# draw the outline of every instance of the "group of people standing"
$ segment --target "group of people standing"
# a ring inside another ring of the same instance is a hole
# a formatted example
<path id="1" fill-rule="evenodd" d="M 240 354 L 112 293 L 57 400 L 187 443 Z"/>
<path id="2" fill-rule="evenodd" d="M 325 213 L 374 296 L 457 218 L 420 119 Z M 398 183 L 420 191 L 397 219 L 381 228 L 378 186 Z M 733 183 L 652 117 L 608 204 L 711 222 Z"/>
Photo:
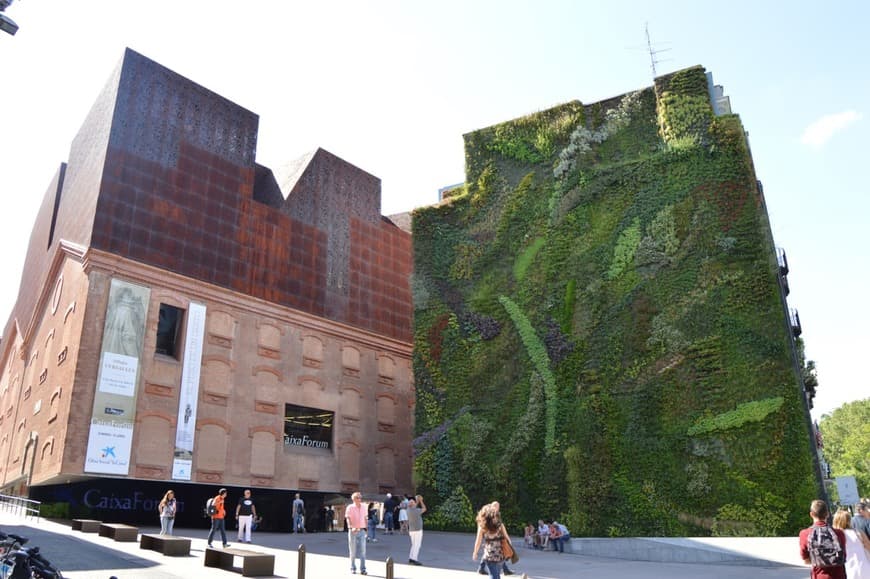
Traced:
<path id="1" fill-rule="evenodd" d="M 238 524 L 238 543 L 251 543 L 251 533 L 256 523 L 259 519 L 250 489 L 245 489 L 242 496 L 238 501 L 235 512 L 235 516 Z M 211 527 L 207 539 L 208 547 L 212 547 L 212 541 L 215 534 L 219 532 L 224 549 L 228 547 L 225 524 L 226 514 L 226 506 L 227 488 L 221 488 L 216 496 L 210 500 L 211 508 L 208 514 L 211 518 Z"/>
<path id="2" fill-rule="evenodd" d="M 397 531 L 405 535 L 409 531 L 408 518 L 408 507 L 411 501 L 417 502 L 416 497 L 411 497 L 406 495 L 400 498 L 387 493 L 384 504 L 383 519 L 384 528 L 386 534 L 392 534 Z"/>
<path id="3" fill-rule="evenodd" d="M 863 499 L 854 506 L 854 517 L 848 509 L 841 508 L 833 515 L 832 526 L 828 524 L 830 513 L 827 503 L 821 500 L 811 502 L 809 515 L 813 521 L 813 525 L 801 531 L 799 537 L 800 554 L 805 563 L 811 565 L 811 579 L 870 579 L 870 501 Z"/>
<path id="4" fill-rule="evenodd" d="M 353 503 L 345 509 L 345 518 L 348 535 L 348 543 L 351 573 L 357 573 L 356 561 L 359 560 L 360 574 L 367 575 L 366 564 L 366 544 L 370 530 L 375 515 L 371 515 L 374 506 L 370 503 L 368 509 L 363 505 L 361 492 L 354 492 L 351 497 Z M 406 507 L 404 508 L 407 532 L 411 542 L 408 563 L 412 565 L 423 565 L 418 561 L 423 535 L 423 522 L 422 517 L 427 509 L 421 495 L 408 499 Z M 389 533 L 393 532 L 386 520 L 386 513 L 392 511 L 386 510 L 387 501 L 385 504 L 385 524 Z M 388 502 L 393 496 L 387 495 Z"/>

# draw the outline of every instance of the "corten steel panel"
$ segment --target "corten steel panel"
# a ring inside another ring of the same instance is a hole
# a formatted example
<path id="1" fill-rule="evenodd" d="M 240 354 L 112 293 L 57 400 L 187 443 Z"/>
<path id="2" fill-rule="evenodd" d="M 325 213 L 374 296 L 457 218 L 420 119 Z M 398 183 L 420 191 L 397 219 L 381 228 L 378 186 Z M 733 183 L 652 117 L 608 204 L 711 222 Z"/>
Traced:
<path id="1" fill-rule="evenodd" d="M 410 237 L 380 216 L 380 179 L 321 149 L 311 156 L 279 205 L 281 191 L 270 170 L 254 163 L 258 119 L 255 114 L 129 50 L 74 141 L 67 178 L 54 184 L 59 200 L 56 236 L 260 298 L 401 339 L 409 339 L 411 303 L 407 277 L 411 270 Z M 29 258 L 21 288 L 39 284 L 45 266 L 40 265 L 41 245 L 47 244 L 55 195 L 47 195 L 30 244 L 40 250 Z M 365 224 L 363 237 L 351 243 L 351 222 Z M 397 301 L 385 300 L 385 285 L 402 287 Z M 352 245 L 361 243 L 367 247 L 362 259 Z M 33 304 L 24 304 L 15 312 L 32 310 Z M 255 196 L 254 180 L 265 189 Z"/>
<path id="2" fill-rule="evenodd" d="M 351 223 L 351 294 L 350 323 L 369 327 L 375 331 L 407 340 L 411 339 L 411 327 L 412 311 L 409 278 L 411 268 L 410 245 L 410 236 L 396 227 L 382 220 L 376 226 L 352 218 Z"/>

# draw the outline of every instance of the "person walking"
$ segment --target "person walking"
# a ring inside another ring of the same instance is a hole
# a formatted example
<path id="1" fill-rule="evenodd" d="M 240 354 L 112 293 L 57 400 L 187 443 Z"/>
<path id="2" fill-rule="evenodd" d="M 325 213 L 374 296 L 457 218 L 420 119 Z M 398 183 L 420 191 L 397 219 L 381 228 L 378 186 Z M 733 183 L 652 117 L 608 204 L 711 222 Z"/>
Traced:
<path id="1" fill-rule="evenodd" d="M 846 547 L 847 555 L 845 559 L 846 576 L 850 579 L 870 579 L 870 553 L 865 549 L 858 532 L 852 526 L 853 518 L 850 512 L 846 509 L 840 508 L 834 516 L 832 525 L 835 529 L 839 529 L 843 530 L 846 540 Z"/>
<path id="2" fill-rule="evenodd" d="M 482 543 L 484 548 L 482 558 L 485 563 L 490 579 L 500 579 L 502 565 L 505 560 L 505 556 L 502 546 L 502 540 L 508 538 L 508 534 L 501 520 L 498 510 L 490 503 L 482 507 L 476 517 L 478 528 L 472 555 L 472 559 L 476 561 Z"/>
<path id="3" fill-rule="evenodd" d="M 505 575 L 512 575 L 515 573 L 507 566 L 507 556 L 502 560 L 501 567 L 501 572 Z M 487 574 L 486 566 L 486 562 L 484 558 L 481 558 L 480 564 L 478 570 L 478 574 Z M 500 517 L 500 503 L 497 501 L 493 501 L 490 505 L 496 514 Z"/>
<path id="4" fill-rule="evenodd" d="M 243 496 L 238 502 L 235 514 L 238 525 L 238 541 L 244 543 L 251 543 L 251 532 L 253 528 L 253 520 L 257 517 L 256 508 L 251 496 L 251 490 L 247 489 L 243 491 Z"/>
<path id="5" fill-rule="evenodd" d="M 845 534 L 839 529 L 833 529 L 827 525 L 829 510 L 827 503 L 822 500 L 814 500 L 811 504 L 809 513 L 814 525 L 801 531 L 799 535 L 800 554 L 803 561 L 811 566 L 811 579 L 846 579 L 846 571 L 844 562 L 847 555 Z"/>
<path id="6" fill-rule="evenodd" d="M 229 545 L 226 538 L 225 527 L 225 518 L 226 514 L 225 507 L 225 501 L 227 494 L 227 488 L 220 488 L 218 495 L 213 498 L 214 513 L 211 516 L 211 527 L 207 539 L 207 544 L 209 548 L 213 548 L 212 541 L 215 532 L 219 531 L 222 539 L 223 547 L 227 548 Z"/>
<path id="7" fill-rule="evenodd" d="M 305 508 L 303 500 L 301 498 L 299 493 L 295 493 L 295 498 L 292 504 L 293 528 L 293 533 L 305 532 Z"/>
<path id="8" fill-rule="evenodd" d="M 411 545 L 409 556 L 409 564 L 418 566 L 423 565 L 418 561 L 423 535 L 423 523 L 422 516 L 427 510 L 422 495 L 417 494 L 414 499 L 410 499 L 406 510 L 407 514 L 408 529 Z"/>
<path id="9" fill-rule="evenodd" d="M 377 542 L 376 535 L 376 527 L 379 519 L 378 512 L 374 502 L 370 502 L 368 505 L 368 524 L 367 541 L 372 542 Z"/>
<path id="10" fill-rule="evenodd" d="M 405 534 L 408 530 L 407 520 L 407 509 L 409 502 L 409 498 L 405 495 L 400 502 L 398 506 L 398 515 L 399 529 L 401 534 Z"/>
<path id="11" fill-rule="evenodd" d="M 865 498 L 855 504 L 854 509 L 855 516 L 852 519 L 852 529 L 856 531 L 856 536 L 861 542 L 869 554 L 870 552 L 870 501 Z"/>
<path id="12" fill-rule="evenodd" d="M 177 505 L 173 490 L 168 490 L 160 502 L 158 508 L 160 516 L 161 530 L 159 535 L 172 535 Z"/>
<path id="13" fill-rule="evenodd" d="M 356 559 L 358 556 L 360 563 L 360 575 L 367 575 L 366 564 L 366 538 L 367 512 L 361 501 L 361 496 L 360 492 L 354 492 L 351 496 L 353 503 L 345 509 L 345 519 L 348 532 L 348 545 L 351 569 L 351 573 L 356 573 Z"/>
<path id="14" fill-rule="evenodd" d="M 394 528 L 394 516 L 393 512 L 396 506 L 396 502 L 391 494 L 392 493 L 386 493 L 386 500 L 384 503 L 383 521 L 386 534 L 393 534 Z"/>

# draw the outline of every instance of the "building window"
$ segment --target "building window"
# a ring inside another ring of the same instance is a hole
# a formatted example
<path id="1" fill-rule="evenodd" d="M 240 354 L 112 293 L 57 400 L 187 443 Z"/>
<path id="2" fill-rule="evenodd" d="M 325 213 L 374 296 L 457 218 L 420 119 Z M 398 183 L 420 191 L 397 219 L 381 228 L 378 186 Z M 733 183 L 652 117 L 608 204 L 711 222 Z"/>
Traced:
<path id="1" fill-rule="evenodd" d="M 285 448 L 294 447 L 300 447 L 330 450 L 331 446 L 334 420 L 334 412 L 289 404 L 285 404 L 284 439 Z"/>
<path id="2" fill-rule="evenodd" d="M 155 353 L 173 357 L 177 357 L 178 351 L 178 340 L 183 319 L 184 310 L 173 306 L 161 303 L 160 306 L 157 328 L 156 346 Z"/>

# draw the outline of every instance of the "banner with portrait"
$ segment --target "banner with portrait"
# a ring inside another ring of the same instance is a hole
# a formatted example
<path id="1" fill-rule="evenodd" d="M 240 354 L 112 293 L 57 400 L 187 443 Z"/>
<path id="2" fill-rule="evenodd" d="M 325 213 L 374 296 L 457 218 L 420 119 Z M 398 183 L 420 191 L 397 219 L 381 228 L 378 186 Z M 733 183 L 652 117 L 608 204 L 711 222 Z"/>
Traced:
<path id="1" fill-rule="evenodd" d="M 191 480 L 191 476 L 195 429 L 200 380 L 200 373 L 205 329 L 206 309 L 205 305 L 190 302 L 184 350 L 175 446 L 173 461 L 172 478 L 176 480 Z"/>
<path id="2" fill-rule="evenodd" d="M 150 293 L 150 288 L 116 279 L 111 280 L 105 320 L 84 471 L 87 472 L 128 475 L 132 441 L 141 359 Z"/>

